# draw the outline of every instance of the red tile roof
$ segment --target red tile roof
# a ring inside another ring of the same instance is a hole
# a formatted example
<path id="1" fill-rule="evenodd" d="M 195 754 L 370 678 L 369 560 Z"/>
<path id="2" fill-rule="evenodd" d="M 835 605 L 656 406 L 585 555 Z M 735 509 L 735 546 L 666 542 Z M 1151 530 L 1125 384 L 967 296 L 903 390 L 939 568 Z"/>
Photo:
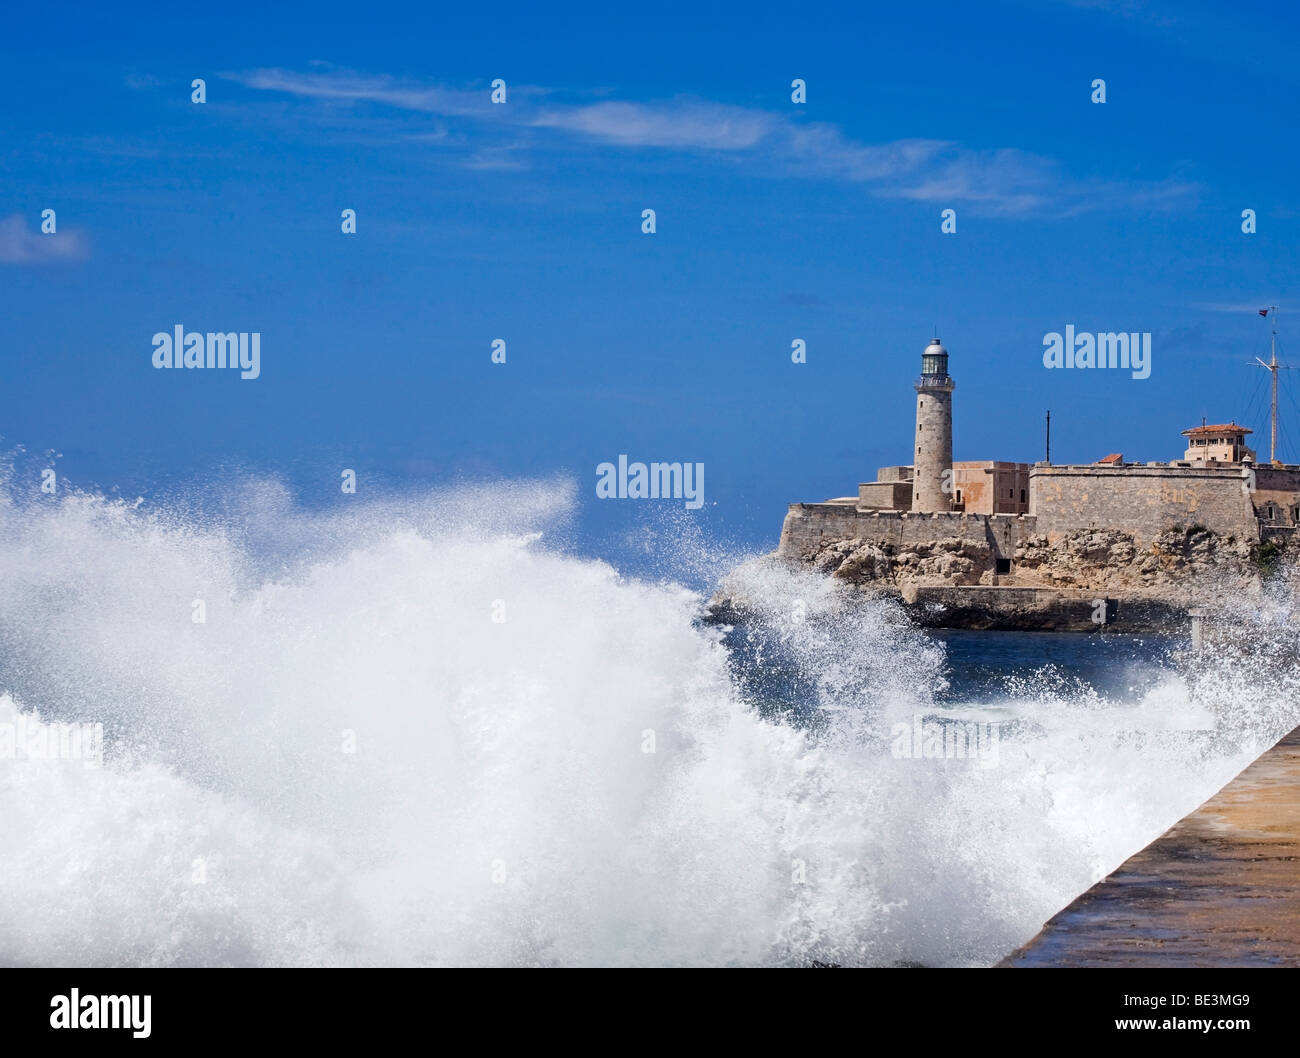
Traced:
<path id="1" fill-rule="evenodd" d="M 1182 431 L 1184 436 L 1201 436 L 1211 434 L 1217 434 L 1230 433 L 1236 436 L 1242 436 L 1254 432 L 1250 429 L 1234 424 L 1207 425 Z"/>
<path id="2" fill-rule="evenodd" d="M 1123 464 L 1123 456 L 1121 452 L 1108 455 L 1102 459 L 1097 461 L 1097 465 L 1108 464 Z"/>

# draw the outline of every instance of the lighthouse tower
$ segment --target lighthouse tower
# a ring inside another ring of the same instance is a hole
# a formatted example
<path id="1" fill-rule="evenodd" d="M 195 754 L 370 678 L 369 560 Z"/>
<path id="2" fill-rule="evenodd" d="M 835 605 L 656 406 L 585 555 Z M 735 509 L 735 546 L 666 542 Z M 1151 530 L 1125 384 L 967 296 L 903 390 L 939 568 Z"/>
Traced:
<path id="1" fill-rule="evenodd" d="M 952 394 L 956 384 L 948 373 L 948 353 L 936 336 L 922 353 L 922 374 L 916 384 L 917 400 L 912 512 L 926 513 L 952 510 L 953 490 L 952 477 Z"/>

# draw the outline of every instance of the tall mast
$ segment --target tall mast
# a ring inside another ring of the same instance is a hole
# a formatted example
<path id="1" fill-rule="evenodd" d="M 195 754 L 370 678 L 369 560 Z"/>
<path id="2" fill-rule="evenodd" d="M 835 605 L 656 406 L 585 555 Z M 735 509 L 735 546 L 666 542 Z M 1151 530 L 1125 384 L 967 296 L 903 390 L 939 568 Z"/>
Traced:
<path id="1" fill-rule="evenodd" d="M 1271 377 L 1271 423 L 1270 462 L 1275 464 L 1276 460 L 1278 425 L 1278 372 L 1279 368 L 1276 351 L 1276 306 L 1271 306 L 1269 310 L 1272 317 L 1271 360 L 1268 364 L 1256 357 L 1258 363 L 1270 371 Z"/>
<path id="2" fill-rule="evenodd" d="M 1271 360 L 1270 364 L 1271 382 L 1271 421 L 1270 462 L 1276 462 L 1276 458 L 1278 423 L 1278 365 L 1276 351 L 1276 307 L 1272 307 L 1273 319 L 1271 342 Z"/>

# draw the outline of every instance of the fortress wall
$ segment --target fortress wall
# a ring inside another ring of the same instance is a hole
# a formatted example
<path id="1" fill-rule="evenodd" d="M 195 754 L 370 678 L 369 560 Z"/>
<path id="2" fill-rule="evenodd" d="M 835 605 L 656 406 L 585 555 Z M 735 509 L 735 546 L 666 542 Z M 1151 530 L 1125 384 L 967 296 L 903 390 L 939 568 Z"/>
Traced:
<path id="1" fill-rule="evenodd" d="M 912 495 L 912 483 L 908 481 L 879 481 L 859 484 L 858 506 L 893 511 L 910 510 Z"/>
<path id="2" fill-rule="evenodd" d="M 1253 497 L 1255 507 L 1262 517 L 1266 516 L 1269 507 L 1273 508 L 1272 525 L 1296 526 L 1300 521 L 1295 515 L 1300 507 L 1300 469 L 1262 466 L 1256 468 L 1256 487 Z"/>
<path id="3" fill-rule="evenodd" d="M 1300 496 L 1295 491 L 1282 490 L 1257 489 L 1252 497 L 1260 518 L 1267 518 L 1269 509 L 1273 511 L 1270 521 L 1275 524 L 1295 525 L 1300 523 L 1294 514 L 1300 505 Z"/>
<path id="4" fill-rule="evenodd" d="M 896 511 L 866 511 L 840 504 L 793 504 L 788 508 L 777 553 L 790 558 L 806 557 L 835 542 L 854 539 L 893 546 L 896 550 L 947 539 L 987 544 L 998 557 L 1010 558 L 1016 546 L 1036 531 L 1033 517 L 1004 515 L 987 516 L 950 512 L 919 514 Z"/>
<path id="5" fill-rule="evenodd" d="M 1298 538 L 1300 538 L 1300 527 L 1293 525 L 1267 524 L 1260 527 L 1261 540 L 1270 541 L 1289 548 L 1294 547 Z"/>
<path id="6" fill-rule="evenodd" d="M 1257 490 L 1266 490 L 1272 492 L 1300 494 L 1300 468 L 1284 467 L 1272 467 L 1265 465 L 1260 465 L 1255 467 L 1256 485 Z"/>
<path id="7" fill-rule="evenodd" d="M 1011 559 L 1017 546 L 1027 539 L 1041 532 L 1035 517 L 1031 515 L 1021 515 L 999 514 L 988 519 L 990 538 L 993 542 L 997 557 Z"/>
<path id="8" fill-rule="evenodd" d="M 1035 532 L 1034 519 L 1007 515 L 986 515 L 957 512 L 939 512 L 932 514 L 911 514 L 901 520 L 898 542 L 904 548 L 945 539 L 958 539 L 966 542 L 987 544 L 998 557 L 1010 557 L 1016 545 Z"/>
<path id="9" fill-rule="evenodd" d="M 1133 534 L 1139 545 L 1149 544 L 1160 532 L 1176 526 L 1202 525 L 1225 537 L 1253 540 L 1260 538 L 1255 506 L 1271 495 L 1289 504 L 1300 503 L 1300 471 L 1258 469 L 1256 493 L 1247 491 L 1242 467 L 1182 467 L 1137 465 L 1116 467 L 1035 465 L 1030 471 L 1031 515 L 988 515 L 958 512 L 917 513 L 894 510 L 862 510 L 847 503 L 792 504 L 782 530 L 779 553 L 792 558 L 808 557 L 832 543 L 860 539 L 901 550 L 946 539 L 986 543 L 998 558 L 1011 558 L 1018 544 L 1038 533 L 1056 539 L 1072 530 L 1108 527 Z"/>
<path id="10" fill-rule="evenodd" d="M 793 558 L 806 557 L 835 541 L 855 538 L 862 534 L 859 528 L 860 520 L 871 517 L 862 515 L 853 507 L 842 505 L 794 503 L 789 506 L 782 529 L 778 551 L 781 555 Z"/>
<path id="11" fill-rule="evenodd" d="M 1258 537 L 1258 525 L 1242 468 L 1146 466 L 1142 465 L 1116 467 L 1035 465 L 1030 472 L 1031 511 L 1036 518 L 1038 531 L 1052 537 L 1080 528 L 1110 528 L 1132 533 L 1140 543 L 1149 543 L 1159 532 L 1174 526 L 1202 525 L 1222 535 L 1251 539 Z"/>
<path id="12" fill-rule="evenodd" d="M 900 521 L 899 540 L 902 547 L 911 547 L 921 543 L 928 543 L 941 539 L 955 538 L 963 541 L 982 542 L 986 537 L 986 519 L 978 515 L 968 515 L 963 512 L 915 513 Z"/>

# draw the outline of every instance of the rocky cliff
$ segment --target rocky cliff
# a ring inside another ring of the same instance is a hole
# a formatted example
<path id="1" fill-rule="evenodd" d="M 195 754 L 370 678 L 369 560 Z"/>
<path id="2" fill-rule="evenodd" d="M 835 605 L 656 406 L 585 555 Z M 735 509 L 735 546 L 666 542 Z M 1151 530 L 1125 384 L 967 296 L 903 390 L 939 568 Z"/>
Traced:
<path id="1" fill-rule="evenodd" d="M 1141 545 L 1130 532 L 1112 529 L 1078 530 L 1062 534 L 1023 536 L 1011 550 L 997 554 L 992 542 L 967 535 L 901 543 L 896 539 L 860 537 L 832 540 L 795 556 L 786 552 L 761 559 L 812 568 L 862 592 L 898 597 L 922 624 L 953 627 L 1061 630 L 1097 627 L 1097 598 L 1109 601 L 1104 624 L 1136 630 L 1166 627 L 1172 616 L 1230 593 L 1235 596 L 1256 594 L 1268 569 L 1280 557 L 1277 545 L 1223 536 L 1200 526 L 1168 528 Z M 744 610 L 744 601 L 724 585 L 715 603 L 733 613 Z M 1010 557 L 1010 573 L 996 573 L 998 557 Z"/>
<path id="2" fill-rule="evenodd" d="M 832 542 L 805 558 L 814 568 L 856 585 L 901 590 L 914 586 L 993 585 L 1053 588 L 1180 599 L 1195 593 L 1196 588 L 1226 581 L 1256 585 L 1270 554 L 1251 541 L 1224 538 L 1202 527 L 1171 528 L 1159 534 L 1148 547 L 1139 545 L 1131 534 L 1113 529 L 1077 530 L 1051 540 L 1045 535 L 1029 536 L 1013 549 L 1010 574 L 994 575 L 994 556 L 987 542 L 947 537 L 900 547 L 888 542 L 858 538 Z"/>

